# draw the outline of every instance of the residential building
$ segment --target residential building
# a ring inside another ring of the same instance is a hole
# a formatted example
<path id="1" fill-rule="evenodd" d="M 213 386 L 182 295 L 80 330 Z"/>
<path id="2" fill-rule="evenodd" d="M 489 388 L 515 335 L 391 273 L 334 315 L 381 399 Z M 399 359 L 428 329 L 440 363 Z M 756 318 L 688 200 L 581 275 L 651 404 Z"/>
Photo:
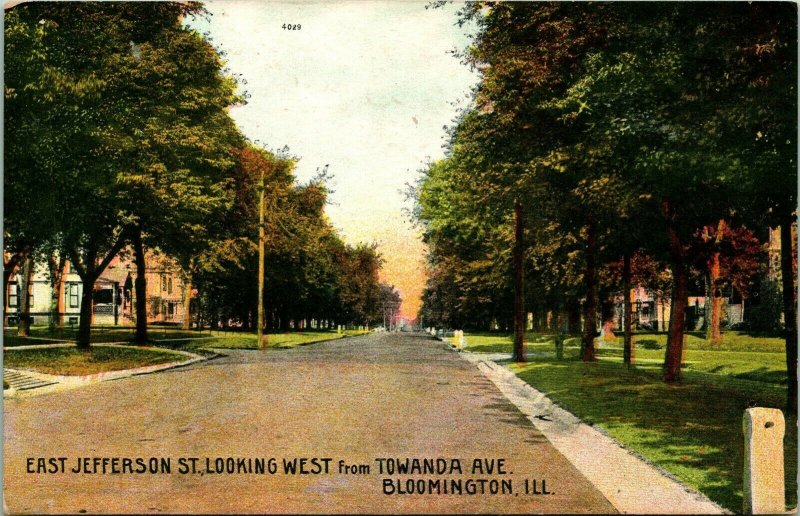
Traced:
<path id="1" fill-rule="evenodd" d="M 136 268 L 128 254 L 116 256 L 95 283 L 92 312 L 92 325 L 135 325 L 135 290 Z M 46 325 L 50 323 L 53 288 L 57 289 L 58 317 L 65 326 L 78 326 L 80 319 L 80 307 L 83 290 L 81 278 L 67 260 L 59 285 L 52 286 L 47 263 L 36 263 L 29 287 L 30 299 L 30 313 L 33 325 Z M 183 287 L 178 268 L 174 261 L 163 255 L 152 252 L 146 252 L 147 305 L 148 323 L 179 324 L 183 319 Z M 10 276 L 5 294 L 4 326 L 15 326 L 18 322 L 21 280 L 18 269 Z"/>

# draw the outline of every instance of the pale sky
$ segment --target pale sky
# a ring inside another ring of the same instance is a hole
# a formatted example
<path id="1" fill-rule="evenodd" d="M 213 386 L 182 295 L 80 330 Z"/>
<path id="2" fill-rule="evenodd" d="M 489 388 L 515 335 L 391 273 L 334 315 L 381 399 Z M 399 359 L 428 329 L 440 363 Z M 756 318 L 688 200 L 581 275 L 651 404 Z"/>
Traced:
<path id="1" fill-rule="evenodd" d="M 464 30 L 455 25 L 458 3 L 438 9 L 425 9 L 426 1 L 397 1 L 277 2 L 231 0 L 206 2 L 207 9 L 213 14 L 209 22 L 191 19 L 188 24 L 203 32 L 209 31 L 214 44 L 225 52 L 229 68 L 248 82 L 243 86 L 251 96 L 248 104 L 230 111 L 246 136 L 276 150 L 288 145 L 291 154 L 301 158 L 295 173 L 301 182 L 313 177 L 317 168 L 329 164 L 333 191 L 326 213 L 348 243 L 376 242 L 386 261 L 381 279 L 396 286 L 403 296 L 403 315 L 415 317 L 425 279 L 423 249 L 419 235 L 402 211 L 410 206 L 403 196 L 404 184 L 416 181 L 419 168 L 429 159 L 442 158 L 443 126 L 450 124 L 458 109 L 453 103 L 462 104 L 478 77 L 448 52 L 469 43 Z M 300 24 L 300 30 L 283 30 L 282 24 Z"/>

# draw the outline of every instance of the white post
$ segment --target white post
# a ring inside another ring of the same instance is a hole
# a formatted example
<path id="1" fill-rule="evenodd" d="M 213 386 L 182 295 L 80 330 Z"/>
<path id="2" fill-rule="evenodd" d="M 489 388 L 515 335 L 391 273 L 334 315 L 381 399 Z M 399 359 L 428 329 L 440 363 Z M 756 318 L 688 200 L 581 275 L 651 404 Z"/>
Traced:
<path id="1" fill-rule="evenodd" d="M 751 408 L 746 410 L 743 419 L 744 442 L 745 446 L 744 467 L 744 496 L 743 513 L 748 514 L 772 514 L 785 512 L 784 467 L 784 459 L 783 440 L 785 432 L 785 421 L 781 410 L 768 408 Z"/>

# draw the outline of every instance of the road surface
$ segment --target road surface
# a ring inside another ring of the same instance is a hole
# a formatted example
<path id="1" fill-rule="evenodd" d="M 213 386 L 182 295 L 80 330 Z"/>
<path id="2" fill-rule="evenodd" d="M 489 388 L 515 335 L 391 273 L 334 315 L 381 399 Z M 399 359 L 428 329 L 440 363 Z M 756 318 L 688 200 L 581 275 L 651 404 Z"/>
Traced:
<path id="1" fill-rule="evenodd" d="M 611 505 L 474 366 L 429 336 L 399 333 L 367 335 L 286 350 L 229 352 L 228 356 L 181 369 L 97 384 L 74 390 L 5 401 L 5 502 L 12 513 L 229 513 L 378 513 L 481 512 L 554 513 L 615 512 Z M 400 473 L 378 470 L 381 465 L 388 469 L 392 461 L 378 459 L 399 459 L 447 465 L 447 471 Z M 309 474 L 287 474 L 283 462 L 308 458 L 305 469 Z M 258 458 L 268 471 L 273 457 L 278 472 L 254 472 Z M 155 473 L 130 471 L 150 468 L 150 458 L 156 458 Z M 397 490 L 422 489 L 422 494 L 398 494 Z M 357 467 L 347 473 L 340 472 L 340 464 Z M 114 468 L 123 473 L 102 473 L 104 458 L 107 472 Z M 80 473 L 71 472 L 83 457 Z M 473 469 L 477 458 L 485 471 Z M 193 464 L 196 472 L 182 474 Z M 460 484 L 462 494 L 450 493 Z"/>

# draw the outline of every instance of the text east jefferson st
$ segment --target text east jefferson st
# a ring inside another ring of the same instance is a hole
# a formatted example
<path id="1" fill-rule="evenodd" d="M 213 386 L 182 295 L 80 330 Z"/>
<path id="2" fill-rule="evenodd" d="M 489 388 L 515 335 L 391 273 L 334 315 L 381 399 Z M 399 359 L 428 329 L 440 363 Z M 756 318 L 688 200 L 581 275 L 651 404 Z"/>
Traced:
<path id="1" fill-rule="evenodd" d="M 274 458 L 237 458 L 229 457 L 205 458 L 204 462 L 199 457 L 181 457 L 176 460 L 176 472 L 180 474 L 274 474 L 281 473 L 290 475 L 329 474 L 331 458 L 296 458 L 279 460 Z M 28 474 L 51 474 L 64 473 L 87 474 L 168 474 L 173 472 L 173 459 L 166 457 L 135 458 L 127 457 L 81 457 L 67 465 L 68 457 L 28 457 L 26 463 Z M 206 468 L 200 469 L 200 464 Z"/>

